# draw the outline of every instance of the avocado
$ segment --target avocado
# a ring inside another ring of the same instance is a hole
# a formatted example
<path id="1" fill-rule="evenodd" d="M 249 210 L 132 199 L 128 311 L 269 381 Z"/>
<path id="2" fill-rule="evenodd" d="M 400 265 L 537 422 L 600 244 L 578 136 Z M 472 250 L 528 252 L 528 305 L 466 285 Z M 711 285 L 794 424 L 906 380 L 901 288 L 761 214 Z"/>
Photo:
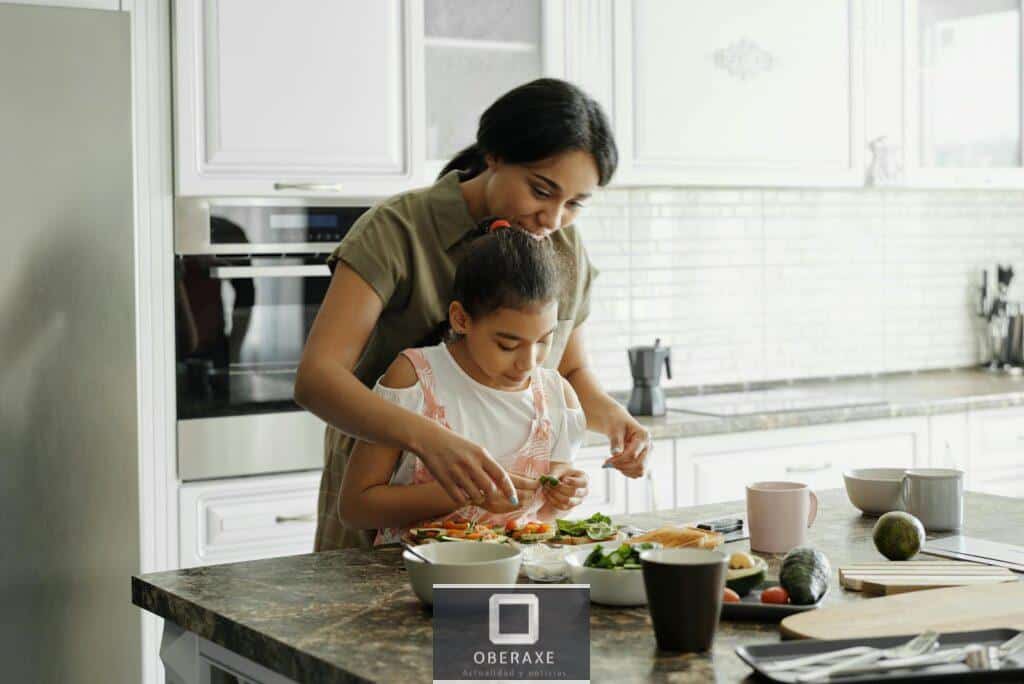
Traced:
<path id="1" fill-rule="evenodd" d="M 768 568 L 766 561 L 758 557 L 752 557 L 754 562 L 753 567 L 739 568 L 731 568 L 727 570 L 726 581 L 726 586 L 734 591 L 741 597 L 745 596 L 753 589 L 762 584 L 765 580 L 765 575 Z"/>
<path id="2" fill-rule="evenodd" d="M 827 558 L 822 552 L 810 547 L 796 547 L 783 558 L 779 577 L 780 583 L 786 590 L 793 605 L 808 605 L 816 603 L 827 592 L 831 571 L 831 567 Z"/>

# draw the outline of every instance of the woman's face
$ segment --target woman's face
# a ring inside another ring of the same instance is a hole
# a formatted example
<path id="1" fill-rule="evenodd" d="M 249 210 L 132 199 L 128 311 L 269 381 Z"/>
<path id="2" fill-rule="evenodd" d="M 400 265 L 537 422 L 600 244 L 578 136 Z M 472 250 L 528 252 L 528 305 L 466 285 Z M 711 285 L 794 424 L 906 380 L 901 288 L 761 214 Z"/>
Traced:
<path id="1" fill-rule="evenodd" d="M 521 309 L 502 307 L 486 315 L 474 319 L 455 301 L 450 308 L 450 320 L 453 330 L 463 335 L 464 346 L 471 363 L 470 369 L 478 381 L 489 386 L 508 391 L 524 389 L 533 370 L 545 361 L 550 352 L 552 339 L 557 325 L 557 302 L 529 305 Z"/>
<path id="2" fill-rule="evenodd" d="M 505 218 L 518 224 L 538 238 L 572 224 L 598 184 L 599 176 L 596 163 L 591 154 L 575 149 L 541 161 L 525 164 L 511 164 L 489 157 L 487 161 L 490 173 L 484 191 L 489 215 Z"/>

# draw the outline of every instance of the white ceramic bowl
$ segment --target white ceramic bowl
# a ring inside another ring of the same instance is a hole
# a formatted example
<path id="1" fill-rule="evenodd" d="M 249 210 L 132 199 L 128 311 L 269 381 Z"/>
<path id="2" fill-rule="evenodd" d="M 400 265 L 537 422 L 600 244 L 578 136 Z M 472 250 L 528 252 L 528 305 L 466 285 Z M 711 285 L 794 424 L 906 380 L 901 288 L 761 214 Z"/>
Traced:
<path id="1" fill-rule="evenodd" d="M 593 549 L 580 549 L 572 552 L 566 557 L 571 582 L 575 584 L 590 584 L 590 600 L 595 603 L 613 606 L 641 606 L 647 604 L 647 600 L 642 571 L 638 569 L 625 570 L 623 569 L 615 570 L 585 567 L 584 562 Z M 604 546 L 604 550 L 610 551 L 616 549 L 617 545 Z M 652 544 L 656 548 L 661 545 Z"/>
<path id="2" fill-rule="evenodd" d="M 901 482 L 906 470 L 899 468 L 866 468 L 850 470 L 844 473 L 844 479 L 847 495 L 852 504 L 867 515 L 876 516 L 895 510 L 902 511 L 904 507 L 900 497 Z"/>
<path id="3" fill-rule="evenodd" d="M 414 593 L 426 604 L 432 605 L 433 584 L 515 584 L 522 560 L 521 551 L 507 544 L 472 542 L 446 542 L 417 546 L 416 551 L 432 562 L 428 564 L 418 559 L 407 550 L 403 552 L 403 558 Z"/>

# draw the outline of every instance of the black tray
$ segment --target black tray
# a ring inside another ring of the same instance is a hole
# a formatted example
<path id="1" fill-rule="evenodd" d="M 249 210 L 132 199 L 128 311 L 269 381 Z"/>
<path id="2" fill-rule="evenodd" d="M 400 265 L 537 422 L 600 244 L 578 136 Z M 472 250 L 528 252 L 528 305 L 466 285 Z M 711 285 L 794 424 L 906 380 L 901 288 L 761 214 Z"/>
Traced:
<path id="1" fill-rule="evenodd" d="M 816 603 L 807 605 L 783 604 L 766 604 L 761 602 L 760 598 L 763 590 L 773 586 L 778 586 L 778 582 L 766 582 L 761 586 L 751 591 L 737 603 L 722 603 L 721 619 L 769 622 L 777 622 L 790 615 L 815 609 L 821 606 L 827 592 Z"/>
<path id="2" fill-rule="evenodd" d="M 853 646 L 867 646 L 886 648 L 906 643 L 915 635 L 873 638 L 833 640 L 803 640 L 761 645 L 741 646 L 736 649 L 737 655 L 761 677 L 770 681 L 787 683 L 796 682 L 797 672 L 765 672 L 762 666 L 773 661 L 790 657 L 811 655 Z M 912 670 L 831 677 L 828 682 L 873 682 L 992 681 L 1024 682 L 1024 659 L 1019 653 L 1003 662 L 1003 669 L 988 671 L 972 671 L 964 663 L 939 665 Z M 940 634 L 939 647 L 946 647 L 970 644 L 999 645 L 1018 634 L 1020 630 L 1008 629 L 992 629 L 976 631 L 947 633 Z"/>

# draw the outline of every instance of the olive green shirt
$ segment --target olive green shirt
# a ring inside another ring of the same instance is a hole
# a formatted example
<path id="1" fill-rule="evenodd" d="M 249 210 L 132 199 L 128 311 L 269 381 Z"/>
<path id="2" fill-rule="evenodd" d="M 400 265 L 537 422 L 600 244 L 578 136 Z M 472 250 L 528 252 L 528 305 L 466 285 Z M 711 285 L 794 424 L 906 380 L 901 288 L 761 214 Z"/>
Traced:
<path id="1" fill-rule="evenodd" d="M 383 310 L 353 373 L 370 389 L 402 350 L 427 344 L 447 317 L 456 267 L 468 250 L 477 231 L 461 191 L 459 172 L 451 172 L 429 187 L 398 195 L 377 205 L 361 216 L 328 260 L 332 271 L 340 261 L 349 267 L 372 287 L 383 303 Z M 545 366 L 558 367 L 571 332 L 584 321 L 589 313 L 590 287 L 598 272 L 590 263 L 576 229 L 571 226 L 553 233 L 550 238 L 570 270 L 559 305 L 559 321 Z M 325 437 L 325 464 L 319 499 L 316 551 L 370 545 L 371 534 L 343 527 L 338 512 L 338 499 L 348 455 L 355 440 L 329 425 Z"/>

